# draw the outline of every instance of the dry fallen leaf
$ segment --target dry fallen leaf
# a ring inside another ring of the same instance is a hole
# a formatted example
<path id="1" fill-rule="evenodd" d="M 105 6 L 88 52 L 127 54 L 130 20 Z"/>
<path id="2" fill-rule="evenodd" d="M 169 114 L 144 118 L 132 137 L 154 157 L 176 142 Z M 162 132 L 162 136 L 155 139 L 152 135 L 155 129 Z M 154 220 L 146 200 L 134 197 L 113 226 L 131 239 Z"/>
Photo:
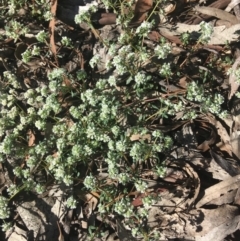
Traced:
<path id="1" fill-rule="evenodd" d="M 222 168 L 214 159 L 213 157 L 212 159 L 207 161 L 207 163 L 210 165 L 206 168 L 204 168 L 205 171 L 210 173 L 212 174 L 212 178 L 216 179 L 217 180 L 224 180 L 231 177 L 231 175 Z"/>
<path id="2" fill-rule="evenodd" d="M 52 0 L 51 3 L 51 12 L 53 16 L 54 17 L 50 20 L 49 24 L 50 38 L 50 47 L 55 59 L 57 65 L 58 65 L 57 54 L 57 53 L 54 37 L 55 21 L 56 12 L 57 8 L 57 2 L 59 1 L 55 0 Z"/>
<path id="3" fill-rule="evenodd" d="M 36 140 L 34 133 L 33 134 L 32 130 L 28 130 L 27 134 L 28 136 L 28 146 L 30 147 L 35 145 L 35 138 Z"/>
<path id="4" fill-rule="evenodd" d="M 233 206 L 229 205 L 224 205 L 214 209 L 199 209 L 190 211 L 188 215 L 184 214 L 180 214 L 180 217 L 186 221 L 185 226 L 185 233 L 193 236 L 195 241 L 221 241 L 225 240 L 225 237 L 235 232 L 239 227 L 240 217 L 238 207 Z"/>
<path id="5" fill-rule="evenodd" d="M 58 221 L 57 220 L 57 225 L 59 230 L 59 234 L 58 241 L 64 241 L 64 236 L 63 236 L 61 228 Z"/>
<path id="6" fill-rule="evenodd" d="M 6 179 L 4 174 L 2 165 L 0 162 L 0 195 L 2 193 L 2 189 L 3 189 L 6 183 Z"/>
<path id="7" fill-rule="evenodd" d="M 234 199 L 234 204 L 240 205 L 240 188 L 238 188 Z"/>
<path id="8" fill-rule="evenodd" d="M 134 16 L 130 23 L 130 25 L 132 25 L 139 24 L 144 21 L 146 17 L 146 13 L 152 8 L 153 1 L 151 0 L 138 0 L 136 4 L 134 12 Z"/>
<path id="9" fill-rule="evenodd" d="M 225 45 L 227 41 L 228 42 L 230 43 L 238 40 L 239 36 L 238 32 L 240 28 L 240 24 L 236 24 L 228 28 L 225 26 L 218 26 L 213 28 L 213 34 L 211 35 L 211 39 L 209 40 L 208 45 Z M 181 42 L 178 36 L 179 36 L 184 33 L 188 32 L 189 33 L 199 32 L 200 30 L 200 25 L 192 25 L 180 23 L 178 23 L 175 25 L 167 24 L 163 26 L 160 26 L 159 29 L 160 34 L 164 36 L 173 42 L 180 43 L 181 45 Z"/>
<path id="10" fill-rule="evenodd" d="M 218 122 L 213 115 L 209 113 L 207 117 L 209 121 L 212 125 L 216 127 L 218 135 L 220 136 L 221 140 L 224 145 L 224 149 L 227 151 L 230 156 L 232 156 L 232 152 L 231 139 L 226 129 L 219 120 Z"/>
<path id="11" fill-rule="evenodd" d="M 235 163 L 228 161 L 230 160 L 227 160 L 219 155 L 213 151 L 212 150 L 210 151 L 211 155 L 218 165 L 224 170 L 231 176 L 236 176 L 234 175 L 240 174 L 240 170 L 238 165 L 236 161 Z"/>
<path id="12" fill-rule="evenodd" d="M 231 141 L 232 151 L 239 160 L 240 158 L 240 131 L 236 131 L 238 130 L 234 131 L 231 134 Z"/>
<path id="13" fill-rule="evenodd" d="M 232 177 L 222 181 L 221 182 L 210 187 L 204 191 L 204 195 L 202 198 L 196 205 L 197 208 L 207 205 L 213 204 L 218 205 L 225 204 L 226 202 L 229 203 L 233 202 L 236 194 L 237 193 L 232 191 L 235 190 L 237 190 L 240 184 L 240 175 L 239 175 Z"/>
<path id="14" fill-rule="evenodd" d="M 198 144 L 197 149 L 203 151 L 201 152 L 205 152 L 210 149 L 210 146 L 215 143 L 217 138 L 217 134 L 215 128 L 214 128 L 210 125 L 208 124 L 210 123 L 200 122 L 199 124 L 199 128 L 203 130 L 207 133 L 209 137 L 205 140 L 199 145 Z"/>
<path id="15" fill-rule="evenodd" d="M 235 61 L 232 67 L 232 69 L 233 73 L 230 74 L 229 79 L 229 83 L 231 87 L 231 91 L 230 91 L 228 99 L 230 100 L 231 99 L 238 89 L 239 88 L 239 84 L 236 82 L 237 78 L 235 74 L 234 73 L 238 68 L 240 64 L 240 57 L 238 57 Z"/>
<path id="16" fill-rule="evenodd" d="M 130 140 L 133 141 L 144 140 L 148 140 L 149 143 L 151 140 L 151 135 L 149 134 L 142 135 L 140 134 L 134 134 L 130 136 Z"/>
<path id="17" fill-rule="evenodd" d="M 233 24 L 238 24 L 239 22 L 237 18 L 233 15 L 223 10 L 217 8 L 211 7 L 199 6 L 197 6 L 193 9 L 200 13 L 215 17 L 222 20 L 226 20 L 232 23 Z"/>

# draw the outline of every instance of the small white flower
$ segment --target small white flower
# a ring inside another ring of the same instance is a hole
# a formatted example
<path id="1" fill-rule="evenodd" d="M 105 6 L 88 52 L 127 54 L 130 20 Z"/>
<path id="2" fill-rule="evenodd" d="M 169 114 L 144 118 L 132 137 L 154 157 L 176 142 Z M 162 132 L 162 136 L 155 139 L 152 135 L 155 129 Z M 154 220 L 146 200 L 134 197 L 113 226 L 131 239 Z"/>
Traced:
<path id="1" fill-rule="evenodd" d="M 133 209 L 133 205 L 131 204 L 129 199 L 128 198 L 124 198 L 120 200 L 121 201 L 116 202 L 114 209 L 118 214 L 122 215 L 126 218 L 128 218 L 132 216 L 134 214 Z"/>
<path id="2" fill-rule="evenodd" d="M 35 187 L 35 189 L 38 194 L 42 194 L 45 190 L 44 186 L 40 184 L 37 184 Z"/>
<path id="3" fill-rule="evenodd" d="M 72 44 L 71 39 L 65 36 L 63 36 L 61 40 L 61 43 L 65 46 L 71 46 Z"/>
<path id="4" fill-rule="evenodd" d="M 28 63 L 30 60 L 32 56 L 31 50 L 27 49 L 26 51 L 21 54 L 23 62 L 26 63 Z"/>
<path id="5" fill-rule="evenodd" d="M 45 127 L 45 121 L 41 120 L 37 120 L 35 123 L 35 125 L 39 130 L 43 130 Z"/>
<path id="6" fill-rule="evenodd" d="M 65 70 L 62 68 L 54 68 L 48 75 L 48 79 L 51 80 L 57 80 L 55 79 L 59 80 L 62 80 L 64 73 L 65 75 Z"/>
<path id="7" fill-rule="evenodd" d="M 165 59 L 170 52 L 171 52 L 171 48 L 170 44 L 166 44 L 168 43 L 165 44 L 156 46 L 154 50 L 155 54 L 158 58 L 159 59 Z"/>
<path id="8" fill-rule="evenodd" d="M 113 76 L 111 76 L 108 78 L 108 82 L 110 86 L 116 86 L 116 78 Z"/>
<path id="9" fill-rule="evenodd" d="M 2 231 L 5 232 L 6 232 L 13 227 L 13 224 L 10 222 L 4 222 L 2 225 Z"/>
<path id="10" fill-rule="evenodd" d="M 0 219 L 5 219 L 10 217 L 10 210 L 8 206 L 8 199 L 3 196 L 0 195 Z"/>
<path id="11" fill-rule="evenodd" d="M 153 26 L 153 22 L 149 22 L 143 21 L 140 26 L 136 29 L 136 34 L 138 34 L 138 35 L 143 37 L 147 37 L 148 34 L 151 30 Z"/>
<path id="12" fill-rule="evenodd" d="M 155 130 L 152 132 L 152 136 L 156 138 L 162 138 L 163 137 L 163 133 L 159 130 Z"/>
<path id="13" fill-rule="evenodd" d="M 112 133 L 116 136 L 118 135 L 120 130 L 119 126 L 115 126 L 111 128 Z"/>
<path id="14" fill-rule="evenodd" d="M 40 42 L 45 42 L 48 35 L 43 29 L 42 31 L 41 31 L 36 35 L 36 39 Z"/>
<path id="15" fill-rule="evenodd" d="M 66 206 L 71 209 L 75 209 L 77 206 L 77 200 L 73 198 L 75 197 L 71 196 L 67 199 L 66 204 Z"/>
<path id="16" fill-rule="evenodd" d="M 145 73 L 141 72 L 139 72 L 135 75 L 134 79 L 137 85 L 144 84 L 146 80 L 146 76 Z"/>
<path id="17" fill-rule="evenodd" d="M 11 195 L 11 196 L 16 194 L 18 191 L 17 185 L 15 184 L 9 184 L 11 185 L 7 188 L 7 193 L 8 191 L 9 195 Z"/>
<path id="18" fill-rule="evenodd" d="M 31 53 L 33 56 L 39 56 L 40 54 L 40 48 L 34 45 Z"/>
<path id="19" fill-rule="evenodd" d="M 161 75 L 166 76 L 166 77 L 171 75 L 171 70 L 170 63 L 164 63 L 161 68 L 160 73 Z"/>
<path id="20" fill-rule="evenodd" d="M 85 186 L 87 188 L 91 190 L 94 190 L 96 188 L 97 184 L 97 179 L 95 177 L 91 176 L 86 176 L 86 178 L 85 178 L 83 183 Z"/>
<path id="21" fill-rule="evenodd" d="M 119 182 L 125 185 L 127 183 L 131 181 L 130 175 L 127 173 L 120 173 L 117 177 Z"/>
<path id="22" fill-rule="evenodd" d="M 211 36 L 214 30 L 212 26 L 213 25 L 209 25 L 211 24 L 205 22 L 201 22 L 200 25 L 201 30 L 201 34 L 200 38 L 199 38 L 201 42 L 206 43 L 211 39 Z"/>
<path id="23" fill-rule="evenodd" d="M 96 55 L 98 54 L 94 55 L 90 61 L 89 62 L 90 67 L 91 65 L 91 68 L 93 68 L 99 63 L 101 59 L 100 55 Z"/>
<path id="24" fill-rule="evenodd" d="M 141 180 L 137 180 L 135 183 L 136 190 L 142 192 L 140 193 L 144 193 L 148 186 L 146 182 Z"/>
<path id="25" fill-rule="evenodd" d="M 124 152 L 126 149 L 126 143 L 123 141 L 117 141 L 116 144 L 116 150 L 121 151 L 119 152 Z"/>
<path id="26" fill-rule="evenodd" d="M 53 16 L 51 12 L 52 11 L 45 11 L 43 16 L 46 21 L 50 21 L 53 17 Z"/>

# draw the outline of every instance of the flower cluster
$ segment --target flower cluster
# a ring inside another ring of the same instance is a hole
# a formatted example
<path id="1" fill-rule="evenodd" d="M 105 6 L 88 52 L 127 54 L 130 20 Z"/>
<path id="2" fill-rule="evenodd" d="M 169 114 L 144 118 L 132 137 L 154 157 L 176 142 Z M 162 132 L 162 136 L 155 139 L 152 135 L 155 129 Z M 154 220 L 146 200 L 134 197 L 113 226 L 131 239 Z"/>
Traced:
<path id="1" fill-rule="evenodd" d="M 12 71 L 4 71 L 0 98 L 1 109 L 0 118 L 0 135 L 2 139 L 0 145 L 0 161 L 4 161 L 9 156 L 17 160 L 21 160 L 25 165 L 17 165 L 12 171 L 21 184 L 18 186 L 11 184 L 7 189 L 8 195 L 12 196 L 22 190 L 33 190 L 41 194 L 45 189 L 46 183 L 36 183 L 34 176 L 37 171 L 43 170 L 51 174 L 55 182 L 74 187 L 77 181 L 84 191 L 96 191 L 101 194 L 98 209 L 100 214 L 112 212 L 129 220 L 129 226 L 134 237 L 139 237 L 143 231 L 143 221 L 148 215 L 148 209 L 156 200 L 156 196 L 147 195 L 148 182 L 140 178 L 142 166 L 146 161 L 158 177 L 164 177 L 166 170 L 165 163 L 160 160 L 160 153 L 165 153 L 173 147 L 173 138 L 163 134 L 160 130 L 152 130 L 152 123 L 157 123 L 158 119 L 181 114 L 175 117 L 193 119 L 197 117 L 197 111 L 204 112 L 209 111 L 217 115 L 222 114 L 221 107 L 224 100 L 220 94 L 209 95 L 204 86 L 192 81 L 188 86 L 186 96 L 173 95 L 168 98 L 172 93 L 165 95 L 158 85 L 159 79 L 163 79 L 172 84 L 172 79 L 182 74 L 183 68 L 176 69 L 171 59 L 171 45 L 162 40 L 157 46 L 149 45 L 145 39 L 153 27 L 153 22 L 144 21 L 135 29 L 125 28 L 132 18 L 131 9 L 129 14 L 118 14 L 117 23 L 121 24 L 122 32 L 115 39 L 101 41 L 108 54 L 106 61 L 100 54 L 95 54 L 89 62 L 93 73 L 100 63 L 107 68 L 99 75 L 88 75 L 84 69 L 77 69 L 68 73 L 64 66 L 64 55 L 58 55 L 60 68 L 56 66 L 48 59 L 50 55 L 46 51 L 48 33 L 43 30 L 36 34 L 37 45 L 29 45 L 26 51 L 22 55 L 23 62 L 27 63 L 34 57 L 43 54 L 52 69 L 47 72 L 37 70 L 34 74 L 41 72 L 41 81 L 37 80 L 39 85 L 36 89 L 33 85 L 26 88 Z M 15 21 L 9 21 L 4 35 L 18 41 L 19 36 L 27 33 L 26 27 Z M 94 30 L 91 21 L 91 14 L 97 10 L 95 5 L 80 7 L 79 13 L 74 17 L 77 24 L 85 22 Z M 129 192 L 129 187 L 144 194 L 142 199 L 143 207 L 134 207 Z M 133 0 L 121 2 L 121 8 L 118 1 L 103 1 L 106 7 L 112 8 L 114 12 L 131 5 Z M 10 217 L 10 211 L 8 207 L 8 199 L 0 196 L 0 218 L 4 219 Z M 212 29 L 209 24 L 201 23 L 201 34 L 200 41 L 204 42 L 208 41 L 212 33 Z M 64 35 L 60 40 L 62 48 L 58 50 L 72 51 L 73 41 Z M 45 19 L 51 19 L 52 15 L 49 9 L 47 0 L 35 1 L 37 6 L 47 4 L 43 15 Z M 77 205 L 77 200 L 71 195 L 66 201 L 66 207 L 74 209 Z M 18 10 L 18 6 L 11 3 L 7 8 L 12 14 Z M 31 141 L 29 131 L 36 135 L 36 141 Z M 186 43 L 189 39 L 189 34 L 182 35 Z M 237 82 L 240 78 L 240 71 L 236 71 Z M 103 174 L 107 173 L 107 178 L 103 178 L 99 173 Z M 65 84 L 67 78 L 72 85 Z M 36 6 L 32 11 L 37 12 Z M 134 169 L 135 164 L 140 168 Z M 156 235 L 156 241 L 160 236 Z"/>
<path id="2" fill-rule="evenodd" d="M 9 38 L 13 38 L 15 42 L 16 42 L 18 38 L 22 35 L 26 34 L 28 31 L 27 27 L 22 24 L 18 21 L 14 20 L 10 20 L 12 21 L 9 21 L 7 26 L 5 28 L 5 35 L 9 37 Z"/>
<path id="3" fill-rule="evenodd" d="M 198 102 L 200 103 L 200 107 L 202 112 L 206 112 L 209 111 L 217 115 L 222 118 L 226 116 L 226 112 L 224 111 L 223 113 L 221 110 L 221 105 L 223 104 L 224 100 L 223 96 L 222 96 L 219 94 L 215 94 L 212 96 L 208 96 L 205 92 L 204 88 L 200 85 L 195 82 L 191 82 L 188 86 L 187 97 L 188 100 Z"/>
<path id="4" fill-rule="evenodd" d="M 16 89 L 16 88 L 20 88 L 20 85 L 18 80 L 17 79 L 16 75 L 15 75 L 11 72 L 10 71 L 6 71 L 2 73 L 4 74 L 3 75 L 6 81 L 10 84 Z"/>

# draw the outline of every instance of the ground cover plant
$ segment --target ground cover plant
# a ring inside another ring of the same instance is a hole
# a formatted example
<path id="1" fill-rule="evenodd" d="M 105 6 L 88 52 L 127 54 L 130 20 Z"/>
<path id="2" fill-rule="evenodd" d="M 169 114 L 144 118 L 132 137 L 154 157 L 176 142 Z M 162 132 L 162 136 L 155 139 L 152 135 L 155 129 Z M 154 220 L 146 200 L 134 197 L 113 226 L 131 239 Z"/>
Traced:
<path id="1" fill-rule="evenodd" d="M 33 238 L 43 240 L 75 240 L 115 240 L 115 235 L 121 240 L 156 240 L 174 238 L 190 238 L 194 240 L 211 240 L 212 230 L 218 228 L 222 230 L 218 240 L 235 232 L 238 228 L 226 229 L 232 222 L 224 220 L 225 229 L 218 224 L 208 229 L 209 223 L 201 225 L 201 230 L 189 231 L 189 226 L 196 227 L 199 213 L 209 222 L 216 213 L 239 220 L 238 209 L 238 177 L 239 173 L 238 130 L 238 107 L 239 65 L 237 40 L 228 32 L 230 37 L 215 44 L 217 30 L 210 16 L 216 15 L 204 12 L 205 8 L 195 9 L 204 14 L 200 22 L 198 17 L 189 18 L 198 1 L 176 5 L 163 0 L 151 1 L 139 0 L 134 9 L 132 1 L 117 1 L 105 0 L 98 3 L 91 2 L 79 11 L 77 6 L 85 4 L 80 1 L 50 1 L 46 0 L 32 1 L 2 1 L 0 12 L 0 74 L 0 155 L 1 173 L 0 218 L 5 239 L 9 240 L 20 224 L 27 230 L 29 220 L 25 220 L 21 209 L 27 202 L 26 195 L 33 202 L 53 195 L 51 208 L 58 203 L 61 207 L 61 215 L 51 210 L 53 218 L 44 213 L 47 221 L 38 223 L 33 229 Z M 164 31 L 166 26 L 173 32 L 177 22 L 187 22 L 195 22 L 195 29 L 187 29 L 174 35 Z M 232 26 L 239 27 L 234 16 L 217 14 Z M 227 6 L 229 1 L 219 7 L 220 1 L 210 1 L 216 11 Z M 217 194 L 206 201 L 207 187 Z M 211 211 L 203 205 L 220 206 Z M 190 222 L 189 211 L 196 220 Z M 164 226 L 161 217 L 170 225 Z M 70 212 L 71 220 L 65 220 Z M 203 181 L 207 175 L 209 183 Z M 184 219 L 187 227 L 181 224 Z M 58 195 L 53 194 L 56 187 Z M 191 9 L 185 12 L 184 7 Z M 169 224 L 173 219 L 175 224 Z M 180 17 L 178 7 L 182 13 Z"/>

